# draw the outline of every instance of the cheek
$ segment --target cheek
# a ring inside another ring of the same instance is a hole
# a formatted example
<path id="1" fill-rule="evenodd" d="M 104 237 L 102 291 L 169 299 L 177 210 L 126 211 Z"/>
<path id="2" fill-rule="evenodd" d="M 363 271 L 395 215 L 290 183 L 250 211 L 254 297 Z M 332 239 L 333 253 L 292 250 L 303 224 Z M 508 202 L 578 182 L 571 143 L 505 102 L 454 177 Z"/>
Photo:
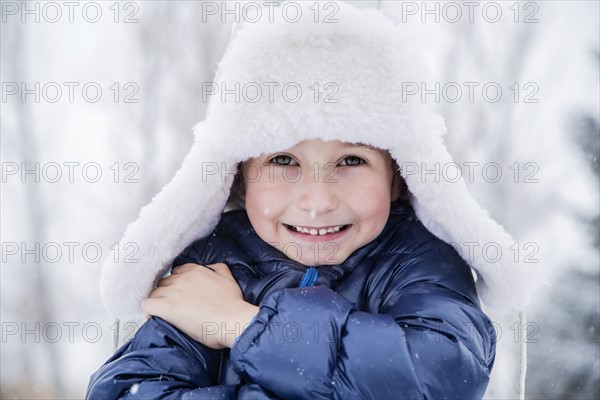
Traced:
<path id="1" fill-rule="evenodd" d="M 270 183 L 269 180 L 245 181 L 246 188 L 245 205 L 248 216 L 252 225 L 261 237 L 272 228 L 273 224 L 284 209 L 286 203 L 282 200 L 287 198 L 284 187 L 275 183 Z"/>
<path id="2" fill-rule="evenodd" d="M 266 191 L 262 189 L 260 183 L 250 182 L 246 182 L 246 187 L 245 204 L 247 212 L 251 220 L 256 219 L 264 213 L 261 210 L 269 206 L 266 203 Z"/>
<path id="3" fill-rule="evenodd" d="M 346 197 L 348 205 L 353 208 L 355 214 L 361 218 L 364 227 L 373 230 L 376 234 L 383 228 L 389 216 L 391 200 L 391 181 L 387 176 L 375 175 L 371 175 L 361 180 L 359 185 L 350 185 L 344 193 Z"/>
<path id="4" fill-rule="evenodd" d="M 374 225 L 380 225 L 385 223 L 389 215 L 390 207 L 390 194 L 389 190 L 383 190 L 380 188 L 373 188 L 365 197 L 360 203 L 362 206 L 358 208 L 359 212 L 363 218 Z"/>
<path id="5" fill-rule="evenodd" d="M 347 199 L 353 198 L 353 203 L 361 205 L 361 208 L 367 206 L 374 206 L 377 204 L 391 203 L 391 181 L 385 176 L 370 173 L 359 177 L 355 177 L 347 181 L 344 190 L 344 194 Z"/>

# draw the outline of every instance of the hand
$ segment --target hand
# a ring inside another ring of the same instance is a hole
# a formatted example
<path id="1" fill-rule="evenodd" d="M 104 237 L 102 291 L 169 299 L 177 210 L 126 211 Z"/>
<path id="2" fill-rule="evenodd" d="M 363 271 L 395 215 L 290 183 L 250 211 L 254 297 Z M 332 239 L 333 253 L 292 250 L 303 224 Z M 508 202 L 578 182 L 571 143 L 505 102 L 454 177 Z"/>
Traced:
<path id="1" fill-rule="evenodd" d="M 226 347 L 231 347 L 235 339 L 258 312 L 258 307 L 244 301 L 242 293 L 237 283 L 234 279 L 228 267 L 224 263 L 212 264 L 206 267 L 196 264 L 190 263 L 174 268 L 171 275 L 160 280 L 157 286 L 142 303 L 142 308 L 145 313 L 160 317 L 198 341 L 213 349 L 220 349 Z"/>

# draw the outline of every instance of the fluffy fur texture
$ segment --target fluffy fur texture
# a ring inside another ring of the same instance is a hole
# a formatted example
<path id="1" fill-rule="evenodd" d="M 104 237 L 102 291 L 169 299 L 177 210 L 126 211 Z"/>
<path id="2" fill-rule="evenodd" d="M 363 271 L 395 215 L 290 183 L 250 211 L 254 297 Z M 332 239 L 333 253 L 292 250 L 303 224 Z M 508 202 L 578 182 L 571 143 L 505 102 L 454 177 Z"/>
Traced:
<path id="1" fill-rule="evenodd" d="M 441 166 L 453 162 L 442 140 L 445 130 L 443 119 L 424 110 L 421 104 L 406 101 L 402 95 L 405 82 L 422 82 L 426 77 L 419 53 L 396 26 L 378 10 L 358 8 L 339 2 L 338 23 L 314 23 L 312 12 L 306 9 L 300 22 L 291 23 L 281 18 L 271 22 L 246 23 L 236 30 L 217 72 L 217 88 L 234 89 L 238 83 L 242 96 L 237 102 L 232 93 L 223 100 L 219 93 L 211 98 L 206 119 L 195 127 L 195 143 L 172 181 L 142 210 L 138 219 L 128 227 L 120 244 L 135 243 L 140 247 L 136 263 L 116 262 L 109 256 L 102 268 L 101 289 L 103 301 L 111 312 L 122 318 L 134 318 L 141 314 L 140 302 L 149 294 L 155 283 L 168 269 L 173 259 L 190 243 L 209 234 L 217 223 L 229 195 L 237 164 L 249 158 L 289 148 L 303 140 L 318 139 L 362 143 L 388 150 L 397 162 L 412 195 L 411 201 L 421 222 L 437 237 L 454 245 L 477 273 L 477 287 L 484 304 L 501 311 L 517 310 L 524 306 L 538 278 L 532 265 L 515 263 L 510 248 L 515 240 L 470 197 L 463 179 L 455 183 L 423 175 L 424 169 L 431 170 L 437 162 Z M 478 243 L 475 252 L 469 252 L 467 243 Z M 258 99 L 256 87 L 261 87 L 262 96 Z M 501 248 L 500 258 L 494 254 Z M 302 91 L 298 97 L 298 84 Z"/>

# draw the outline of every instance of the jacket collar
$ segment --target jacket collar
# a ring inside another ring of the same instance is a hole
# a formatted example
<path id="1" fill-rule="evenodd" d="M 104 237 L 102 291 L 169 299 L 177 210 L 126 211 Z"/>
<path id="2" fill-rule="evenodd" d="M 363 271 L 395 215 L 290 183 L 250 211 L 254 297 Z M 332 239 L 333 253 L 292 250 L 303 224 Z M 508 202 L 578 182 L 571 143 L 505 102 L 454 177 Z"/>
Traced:
<path id="1" fill-rule="evenodd" d="M 267 286 L 288 287 L 297 287 L 309 267 L 287 257 L 281 252 L 259 238 L 252 226 L 244 210 L 236 210 L 225 214 L 221 224 L 217 227 L 216 232 L 235 238 L 240 249 L 248 259 L 249 264 L 256 275 L 247 282 L 244 292 L 252 298 L 246 300 L 255 300 L 264 296 L 263 289 Z M 318 274 L 315 285 L 323 285 L 333 288 L 345 277 L 349 274 L 386 241 L 391 231 L 402 220 L 416 220 L 415 211 L 407 200 L 399 200 L 391 204 L 390 216 L 382 232 L 371 242 L 355 251 L 343 262 L 339 264 L 318 266 Z"/>

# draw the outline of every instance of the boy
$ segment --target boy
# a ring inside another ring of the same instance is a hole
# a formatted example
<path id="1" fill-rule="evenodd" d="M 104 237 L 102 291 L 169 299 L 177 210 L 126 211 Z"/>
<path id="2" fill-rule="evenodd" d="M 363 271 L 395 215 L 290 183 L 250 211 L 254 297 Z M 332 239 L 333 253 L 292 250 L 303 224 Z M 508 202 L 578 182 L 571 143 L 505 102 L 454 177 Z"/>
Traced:
<path id="1" fill-rule="evenodd" d="M 418 79 L 422 70 L 414 51 L 394 25 L 377 10 L 362 10 L 337 2 L 339 23 L 321 24 L 308 17 L 292 25 L 287 20 L 246 26 L 232 41 L 217 73 L 218 82 L 294 82 L 301 88 L 324 88 L 333 81 L 339 88 L 338 102 L 318 103 L 312 94 L 292 101 L 287 98 L 219 102 L 212 98 L 206 120 L 196 128 L 197 140 L 179 172 L 128 229 L 122 243 L 135 242 L 141 247 L 139 267 L 107 260 L 102 275 L 103 300 L 119 317 L 139 316 L 141 309 L 154 316 L 91 379 L 88 398 L 339 398 L 482 398 L 495 356 L 495 332 L 479 305 L 478 293 L 491 306 L 508 309 L 521 306 L 529 290 L 529 273 L 505 258 L 491 264 L 478 253 L 464 259 L 449 243 L 493 241 L 506 250 L 513 241 L 470 197 L 463 183 L 425 180 L 397 168 L 407 162 L 419 164 L 451 161 L 440 139 L 444 131 L 441 120 L 402 100 L 402 82 Z M 245 209 L 220 214 L 231 193 L 235 174 L 236 189 L 245 202 Z M 218 174 L 200 174 L 208 165 L 217 166 Z M 477 293 L 469 265 L 478 272 Z M 159 280 L 170 267 L 175 267 L 169 277 Z"/>

